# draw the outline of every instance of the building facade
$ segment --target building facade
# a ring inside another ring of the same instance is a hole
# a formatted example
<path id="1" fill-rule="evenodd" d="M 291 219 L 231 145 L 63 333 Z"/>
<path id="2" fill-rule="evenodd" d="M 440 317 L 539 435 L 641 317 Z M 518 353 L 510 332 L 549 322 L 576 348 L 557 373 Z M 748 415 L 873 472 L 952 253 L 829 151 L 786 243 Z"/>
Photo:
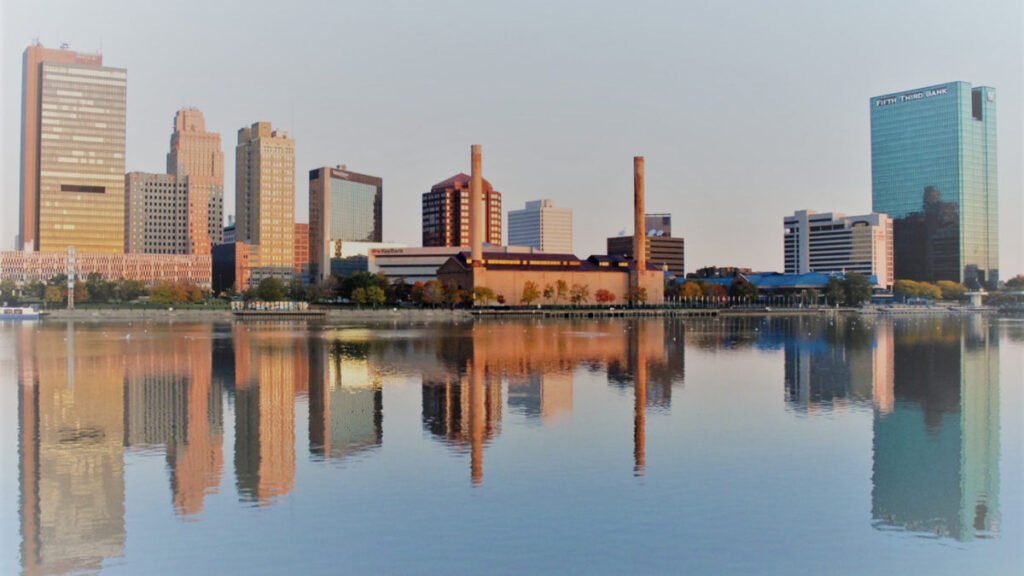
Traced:
<path id="1" fill-rule="evenodd" d="M 259 246 L 259 266 L 265 274 L 292 277 L 294 266 L 294 209 L 295 199 L 294 142 L 285 132 L 273 130 L 270 122 L 259 122 L 239 130 L 236 151 L 236 242 L 243 242 Z"/>
<path id="2" fill-rule="evenodd" d="M 557 208 L 552 200 L 527 201 L 524 209 L 508 211 L 508 245 L 513 246 L 522 246 L 534 248 L 542 252 L 568 254 L 573 252 L 572 210 L 568 208 Z"/>
<path id="3" fill-rule="evenodd" d="M 151 284 L 162 282 L 187 283 L 203 287 L 211 287 L 211 255 L 125 254 L 93 253 L 76 251 L 73 268 L 77 277 L 83 278 L 91 273 L 97 273 L 107 280 L 125 279 L 138 280 Z M 55 252 L 1 251 L 0 256 L 0 280 L 11 280 L 19 284 L 31 282 L 46 282 L 58 275 L 68 275 L 70 270 L 68 253 Z"/>
<path id="4" fill-rule="evenodd" d="M 879 287 L 891 287 L 894 281 L 893 238 L 893 221 L 887 215 L 874 213 L 858 216 L 847 216 L 841 213 L 816 213 L 810 210 L 801 210 L 785 218 L 784 254 L 786 274 L 805 274 L 811 272 L 855 272 L 875 276 Z"/>
<path id="5" fill-rule="evenodd" d="M 193 248 L 190 223 L 193 212 L 189 209 L 190 191 L 188 178 L 179 178 L 173 175 L 132 172 L 125 175 L 125 252 L 136 254 L 191 254 Z"/>
<path id="6" fill-rule="evenodd" d="M 309 237 L 311 270 L 315 279 L 324 280 L 331 274 L 331 245 L 336 242 L 381 242 L 383 236 L 382 213 L 382 178 L 350 171 L 344 166 L 324 167 L 309 171 Z"/>
<path id="7" fill-rule="evenodd" d="M 19 248 L 24 250 L 64 253 L 71 245 L 81 252 L 118 254 L 124 252 L 124 180 L 125 168 L 126 70 L 102 66 L 102 55 L 90 55 L 32 45 L 23 54 L 23 73 Z"/>
<path id="8" fill-rule="evenodd" d="M 294 226 L 293 238 L 294 242 L 294 272 L 297 277 L 305 283 L 309 283 L 310 277 L 310 228 L 309 224 L 303 223 L 296 223 Z"/>
<path id="9" fill-rule="evenodd" d="M 996 287 L 998 280 L 998 199 L 995 88 L 973 87 L 967 82 L 953 82 L 875 97 L 870 100 L 873 211 L 888 214 L 894 221 L 895 278 L 931 281 L 951 280 L 972 286 Z"/>
<path id="10" fill-rule="evenodd" d="M 655 265 L 660 269 L 666 270 L 675 277 L 685 277 L 685 240 L 680 238 L 647 235 L 646 240 L 646 252 L 648 262 Z M 630 256 L 633 252 L 633 236 L 607 237 L 607 256 Z"/>
<path id="11" fill-rule="evenodd" d="M 185 108 L 176 112 L 167 160 L 167 174 L 188 178 L 189 190 L 189 235 L 192 253 L 209 254 L 212 246 L 223 243 L 223 210 L 224 162 L 220 134 L 206 131 L 204 114 L 196 108 Z"/>
<path id="12" fill-rule="evenodd" d="M 470 245 L 470 176 L 464 173 L 460 173 L 433 186 L 430 192 L 424 193 L 422 199 L 422 242 L 424 247 L 457 247 Z M 486 224 L 484 228 L 484 242 L 496 246 L 502 245 L 502 223 L 501 194 L 493 189 L 492 185 L 485 178 L 482 191 Z"/>

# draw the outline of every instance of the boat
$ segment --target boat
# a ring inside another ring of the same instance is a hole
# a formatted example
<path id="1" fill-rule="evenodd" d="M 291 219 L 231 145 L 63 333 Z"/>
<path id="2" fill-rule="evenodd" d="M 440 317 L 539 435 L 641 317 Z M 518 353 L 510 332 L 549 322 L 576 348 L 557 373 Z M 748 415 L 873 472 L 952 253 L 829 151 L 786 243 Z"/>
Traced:
<path id="1" fill-rule="evenodd" d="M 41 318 L 43 313 L 39 309 L 31 307 L 8 306 L 0 307 L 0 320 L 37 320 Z"/>

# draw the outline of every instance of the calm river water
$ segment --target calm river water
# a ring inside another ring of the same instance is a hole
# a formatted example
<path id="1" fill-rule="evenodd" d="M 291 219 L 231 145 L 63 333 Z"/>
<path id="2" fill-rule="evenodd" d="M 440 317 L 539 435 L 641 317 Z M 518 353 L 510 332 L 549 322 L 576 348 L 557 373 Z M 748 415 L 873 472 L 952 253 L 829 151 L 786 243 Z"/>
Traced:
<path id="1" fill-rule="evenodd" d="M 326 326 L 313 323 L 29 323 L 0 325 L 2 464 L 0 573 L 263 573 L 436 574 L 524 573 L 1024 574 L 1024 454 L 1021 382 L 1024 371 L 1024 321 L 992 318 L 833 319 L 796 317 L 698 320 L 517 321 L 424 325 Z"/>

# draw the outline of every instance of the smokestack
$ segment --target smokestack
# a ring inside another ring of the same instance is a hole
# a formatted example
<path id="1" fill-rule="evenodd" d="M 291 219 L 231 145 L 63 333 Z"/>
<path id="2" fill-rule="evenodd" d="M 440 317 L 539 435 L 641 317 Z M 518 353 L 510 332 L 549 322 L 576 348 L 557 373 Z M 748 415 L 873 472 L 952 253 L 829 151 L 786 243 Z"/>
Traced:
<path id="1" fill-rule="evenodd" d="M 634 156 L 634 231 L 633 256 L 635 268 L 639 271 L 646 271 L 646 239 L 644 175 L 644 156 Z M 636 282 L 639 284 L 639 274 Z"/>
<path id="2" fill-rule="evenodd" d="M 471 171 L 470 194 L 470 230 L 472 266 L 483 266 L 482 246 L 484 237 L 484 230 L 486 226 L 482 187 L 482 145 L 476 144 L 471 146 Z"/>

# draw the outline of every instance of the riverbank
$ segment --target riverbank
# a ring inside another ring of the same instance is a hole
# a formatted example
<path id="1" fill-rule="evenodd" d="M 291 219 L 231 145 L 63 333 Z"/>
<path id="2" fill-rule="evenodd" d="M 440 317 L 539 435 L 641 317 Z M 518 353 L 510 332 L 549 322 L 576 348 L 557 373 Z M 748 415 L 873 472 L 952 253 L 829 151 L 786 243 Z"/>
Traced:
<path id="1" fill-rule="evenodd" d="M 51 310 L 46 312 L 44 321 L 124 322 L 147 321 L 190 322 L 229 322 L 237 320 L 259 322 L 303 320 L 309 318 L 290 318 L 286 316 L 262 316 L 242 319 L 234 315 L 232 311 L 224 309 L 112 309 L 101 309 Z M 333 323 L 354 322 L 417 322 L 469 320 L 473 317 L 468 310 L 390 308 L 386 309 L 326 309 L 326 314 L 314 320 Z"/>

